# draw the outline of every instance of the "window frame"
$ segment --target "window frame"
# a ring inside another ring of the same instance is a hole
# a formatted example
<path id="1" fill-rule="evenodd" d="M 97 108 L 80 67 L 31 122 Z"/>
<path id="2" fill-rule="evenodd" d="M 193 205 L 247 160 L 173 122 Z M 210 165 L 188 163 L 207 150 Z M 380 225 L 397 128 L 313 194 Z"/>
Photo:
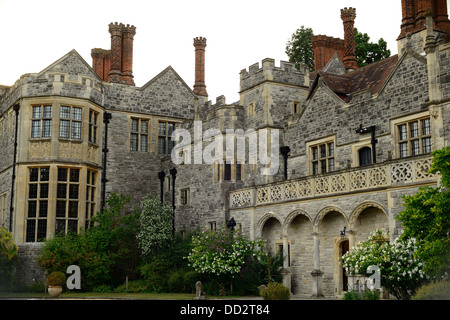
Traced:
<path id="1" fill-rule="evenodd" d="M 81 173 L 83 172 L 82 168 L 77 167 L 73 167 L 57 166 L 56 189 L 56 198 L 55 221 L 55 234 L 58 234 L 62 229 L 65 235 L 66 234 L 72 231 L 78 233 L 80 220 L 80 206 L 81 202 L 80 198 L 81 190 Z M 65 180 L 61 180 L 60 174 L 60 170 L 67 170 L 65 176 Z M 59 210 L 62 208 L 58 206 L 62 203 L 64 203 L 64 216 L 61 216 Z M 65 185 L 64 195 L 60 197 L 60 186 Z M 74 207 L 72 207 L 75 202 L 76 204 L 76 217 L 72 216 Z M 57 224 L 64 220 L 64 227 L 60 228 Z M 73 171 L 78 172 L 76 180 L 74 176 L 71 175 Z M 74 197 L 74 192 L 75 188 L 71 188 L 72 186 L 76 186 L 76 197 Z"/>
<path id="2" fill-rule="evenodd" d="M 82 140 L 83 134 L 82 135 L 83 111 L 83 107 L 77 106 L 68 105 L 64 104 L 59 106 L 59 133 L 58 137 L 62 139 Z M 63 111 L 65 108 L 69 108 L 68 117 L 63 117 Z M 80 110 L 79 114 L 79 118 L 74 116 L 77 115 L 78 117 L 78 113 L 73 112 L 76 110 Z M 63 123 L 69 125 L 63 125 Z M 65 135 L 67 130 L 67 136 Z M 64 131 L 64 135 L 62 134 Z M 77 133 L 76 135 L 73 133 Z M 77 124 L 77 126 L 74 125 Z"/>
<path id="3" fill-rule="evenodd" d="M 309 153 L 308 159 L 310 168 L 310 175 L 317 175 L 336 171 L 336 143 L 334 137 L 332 138 L 329 137 L 316 141 L 307 144 L 307 149 Z M 322 152 L 324 149 L 325 153 Z M 332 150 L 332 152 L 329 151 Z"/>
<path id="4" fill-rule="evenodd" d="M 31 105 L 31 128 L 30 137 L 34 139 L 45 138 L 50 138 L 52 134 L 52 128 L 53 120 L 52 122 L 53 110 L 53 106 L 50 104 L 41 104 L 37 105 Z M 39 107 L 39 115 L 37 116 L 35 112 Z M 35 124 L 39 124 L 38 125 L 37 133 L 35 130 Z M 48 114 L 48 109 L 46 112 L 46 108 L 50 108 L 50 114 Z"/>
<path id="5" fill-rule="evenodd" d="M 171 137 L 172 133 L 176 128 L 176 122 L 160 120 L 158 120 L 157 133 L 158 140 L 157 145 L 157 154 L 164 155 L 170 155 L 172 150 L 174 146 L 174 141 L 172 141 Z M 164 129 L 164 133 L 161 133 L 161 124 L 165 124 Z M 172 132 L 169 133 L 169 125 L 173 125 L 173 127 Z M 163 146 L 164 152 L 162 152 L 161 143 L 161 141 L 165 141 Z"/>
<path id="6" fill-rule="evenodd" d="M 48 229 L 47 225 L 50 214 L 49 208 L 50 200 L 50 187 L 51 183 L 50 178 L 50 166 L 39 166 L 37 167 L 33 166 L 28 168 L 27 175 L 28 175 L 27 182 L 27 195 L 26 219 L 25 242 L 42 242 L 47 237 Z M 47 169 L 47 177 L 43 176 L 43 169 Z M 32 170 L 37 170 L 36 179 L 33 176 Z M 32 213 L 32 208 L 31 203 L 35 203 L 33 211 L 34 211 L 34 216 Z M 42 212 L 44 209 L 43 203 L 46 203 L 45 213 Z M 46 194 L 42 191 L 46 189 Z M 44 184 L 48 187 L 43 188 Z M 32 186 L 37 186 L 34 188 L 32 190 Z"/>
<path id="7" fill-rule="evenodd" d="M 97 145 L 98 132 L 99 122 L 100 113 L 92 109 L 89 109 L 89 125 L 88 138 L 88 142 Z"/>
<path id="8" fill-rule="evenodd" d="M 431 116 L 427 115 L 423 115 L 412 118 L 404 119 L 403 121 L 399 121 L 394 124 L 396 141 L 396 146 L 397 158 L 402 158 L 419 155 L 428 154 L 432 152 Z M 424 126 L 424 121 L 428 122 L 426 126 Z M 425 134 L 424 128 L 426 128 L 426 132 Z"/>
<path id="9" fill-rule="evenodd" d="M 143 118 L 131 117 L 130 121 L 130 151 L 143 152 L 149 152 L 149 139 L 150 119 Z M 143 123 L 146 123 L 146 131 L 143 131 Z M 134 122 L 137 122 L 136 130 L 134 130 Z M 144 146 L 143 144 L 144 140 L 145 142 Z M 135 141 L 136 145 L 133 143 Z M 145 144 L 145 148 L 144 147 Z"/>
<path id="10" fill-rule="evenodd" d="M 190 188 L 183 188 L 181 189 L 180 190 L 180 204 L 183 205 L 189 205 L 190 203 Z"/>

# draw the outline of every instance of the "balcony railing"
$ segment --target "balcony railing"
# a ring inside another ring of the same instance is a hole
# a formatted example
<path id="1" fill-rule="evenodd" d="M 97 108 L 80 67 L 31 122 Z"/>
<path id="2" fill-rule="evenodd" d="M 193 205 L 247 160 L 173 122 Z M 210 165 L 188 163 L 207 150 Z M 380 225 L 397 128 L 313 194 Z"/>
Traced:
<path id="1" fill-rule="evenodd" d="M 326 174 L 311 176 L 258 186 L 243 188 L 230 192 L 230 209 L 278 203 L 288 201 L 304 200 L 304 199 L 341 194 L 373 190 L 380 188 L 393 187 L 407 185 L 431 183 L 436 181 L 436 174 L 428 174 L 432 161 L 431 155 L 398 159 L 364 167 L 346 169 Z"/>

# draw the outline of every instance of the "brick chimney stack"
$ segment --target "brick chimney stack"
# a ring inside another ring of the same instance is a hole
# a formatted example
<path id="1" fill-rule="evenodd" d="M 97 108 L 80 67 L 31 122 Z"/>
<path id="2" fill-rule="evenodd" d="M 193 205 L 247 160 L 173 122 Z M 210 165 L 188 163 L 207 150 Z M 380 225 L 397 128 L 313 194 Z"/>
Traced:
<path id="1" fill-rule="evenodd" d="M 110 64 L 109 79 L 108 77 L 109 82 L 120 83 L 122 82 L 122 30 L 124 26 L 121 22 L 119 25 L 116 21 L 114 24 L 112 23 L 109 24 L 109 30 L 111 37 L 111 49 Z"/>
<path id="2" fill-rule="evenodd" d="M 337 38 L 330 37 L 323 35 L 317 35 L 312 38 L 311 42 L 314 52 L 314 58 L 315 70 L 319 70 L 325 67 L 328 63 L 336 52 L 342 61 L 345 53 L 344 40 Z"/>
<path id="3" fill-rule="evenodd" d="M 128 24 L 122 28 L 122 70 L 121 68 L 122 74 L 122 78 L 125 83 L 129 85 L 135 85 L 133 78 L 134 78 L 132 70 L 133 62 L 133 44 L 134 36 L 136 33 L 136 28 Z"/>
<path id="4" fill-rule="evenodd" d="M 434 29 L 440 32 L 450 33 L 450 22 L 448 18 L 447 0 L 401 0 L 402 10 L 402 18 L 401 31 L 398 39 L 404 38 L 409 32 L 411 34 L 425 30 L 426 18 L 427 13 L 431 13 L 433 15 L 434 25 Z"/>
<path id="5" fill-rule="evenodd" d="M 345 53 L 343 63 L 345 67 L 348 72 L 358 69 L 357 62 L 355 53 L 356 47 L 354 35 L 354 23 L 356 16 L 356 8 L 347 8 L 341 9 L 341 18 L 343 22 L 344 26 L 344 31 Z"/>
<path id="6" fill-rule="evenodd" d="M 108 76 L 110 68 L 110 50 L 106 50 L 98 48 L 95 48 L 91 50 L 91 55 L 93 59 L 93 66 L 92 66 L 94 70 L 100 77 L 103 81 L 108 81 Z"/>
<path id="7" fill-rule="evenodd" d="M 204 96 L 208 96 L 206 89 L 205 80 L 205 56 L 206 38 L 200 37 L 196 37 L 193 44 L 195 48 L 195 82 L 193 91 L 197 95 Z"/>

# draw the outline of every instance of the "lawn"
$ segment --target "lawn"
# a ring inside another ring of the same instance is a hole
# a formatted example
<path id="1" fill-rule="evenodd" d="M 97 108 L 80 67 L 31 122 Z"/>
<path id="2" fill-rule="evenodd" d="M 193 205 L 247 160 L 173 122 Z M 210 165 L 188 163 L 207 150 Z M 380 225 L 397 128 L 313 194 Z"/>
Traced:
<path id="1" fill-rule="evenodd" d="M 57 299 L 134 299 L 146 299 L 169 300 L 191 300 L 195 298 L 195 294 L 174 293 L 158 293 L 160 294 L 152 293 L 107 293 L 85 292 L 63 292 Z M 9 299 L 13 298 L 24 299 L 28 298 L 35 299 L 45 298 L 54 299 L 47 293 L 21 293 L 0 293 L 0 299 Z"/>

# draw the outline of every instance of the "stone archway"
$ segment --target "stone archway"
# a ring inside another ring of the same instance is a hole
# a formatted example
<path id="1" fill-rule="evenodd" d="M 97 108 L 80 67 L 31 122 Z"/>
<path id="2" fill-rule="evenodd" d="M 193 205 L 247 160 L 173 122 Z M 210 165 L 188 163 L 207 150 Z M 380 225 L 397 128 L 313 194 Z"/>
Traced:
<path id="1" fill-rule="evenodd" d="M 283 230 L 282 225 L 280 221 L 276 216 L 272 214 L 268 214 L 261 219 L 259 224 L 260 226 L 261 237 L 266 241 L 266 246 L 271 253 L 275 254 L 277 249 L 277 245 L 281 243 L 282 245 L 283 234 Z"/>
<path id="2" fill-rule="evenodd" d="M 389 230 L 389 220 L 385 210 L 380 204 L 373 202 L 365 202 L 356 207 L 353 211 L 349 222 L 350 228 L 353 232 L 353 240 L 354 244 L 361 241 L 365 241 L 369 237 L 371 232 L 377 229 Z"/>
<path id="3" fill-rule="evenodd" d="M 343 211 L 337 208 L 326 208 L 319 213 L 317 222 L 316 223 L 320 246 L 320 269 L 323 273 L 322 284 L 322 291 L 325 296 L 332 296 L 340 293 L 343 288 L 343 274 L 341 261 L 342 257 L 342 242 L 347 240 L 340 237 L 340 232 L 348 223 L 347 218 Z"/>
<path id="4" fill-rule="evenodd" d="M 286 231 L 288 239 L 288 244 L 290 252 L 290 262 L 289 266 L 292 275 L 291 282 L 291 290 L 293 294 L 304 295 L 311 295 L 312 281 L 311 272 L 314 267 L 314 241 L 312 236 L 313 232 L 313 225 L 311 219 L 308 214 L 302 211 L 296 211 L 291 213 L 286 220 Z"/>

